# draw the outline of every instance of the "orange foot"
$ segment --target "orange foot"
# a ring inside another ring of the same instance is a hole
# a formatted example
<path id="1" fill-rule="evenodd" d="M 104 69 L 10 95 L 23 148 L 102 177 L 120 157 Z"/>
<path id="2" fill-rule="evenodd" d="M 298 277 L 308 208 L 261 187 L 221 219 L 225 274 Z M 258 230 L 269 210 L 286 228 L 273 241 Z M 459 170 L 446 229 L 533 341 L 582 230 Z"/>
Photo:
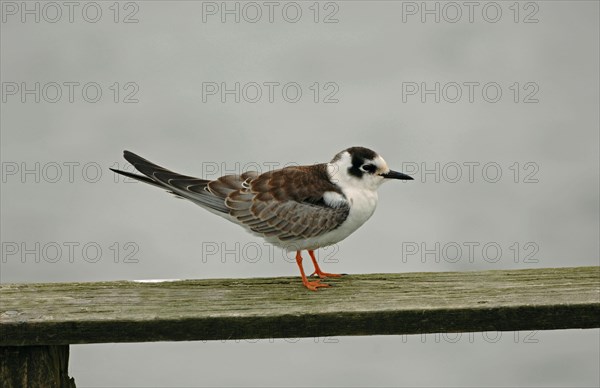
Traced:
<path id="1" fill-rule="evenodd" d="M 342 274 L 336 274 L 319 271 L 315 271 L 310 275 L 308 276 L 312 277 L 316 275 L 317 276 L 320 278 L 335 277 L 341 277 L 344 275 Z"/>
<path id="2" fill-rule="evenodd" d="M 322 283 L 318 280 L 313 281 L 309 281 L 305 275 L 304 269 L 303 269 L 301 252 L 297 250 L 296 256 L 296 260 L 300 271 L 303 284 L 306 288 L 313 291 L 317 291 L 318 288 L 323 287 L 329 287 L 329 285 L 327 284 Z"/>
<path id="3" fill-rule="evenodd" d="M 311 277 L 315 275 L 316 275 L 320 278 L 335 277 L 340 277 L 344 275 L 340 274 L 337 274 L 329 273 L 321 271 L 315 256 L 313 250 L 308 250 L 310 256 L 312 261 L 315 268 L 315 271 L 310 275 Z"/>
<path id="4" fill-rule="evenodd" d="M 310 281 L 306 280 L 303 279 L 303 285 L 308 289 L 313 291 L 317 291 L 318 288 L 323 287 L 327 287 L 331 286 L 328 284 L 322 283 L 321 284 L 319 280 L 314 281 Z"/>

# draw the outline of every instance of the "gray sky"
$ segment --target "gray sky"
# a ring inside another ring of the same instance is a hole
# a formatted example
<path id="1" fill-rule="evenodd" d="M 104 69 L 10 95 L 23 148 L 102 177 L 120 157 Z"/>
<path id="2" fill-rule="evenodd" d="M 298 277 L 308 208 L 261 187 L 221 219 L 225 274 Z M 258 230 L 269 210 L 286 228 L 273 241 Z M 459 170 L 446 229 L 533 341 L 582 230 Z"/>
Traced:
<path id="1" fill-rule="evenodd" d="M 599 265 L 599 5 L 593 1 L 477 2 L 470 6 L 460 2 L 353 1 L 257 3 L 191 1 L 157 1 L 76 3 L 70 8 L 61 3 L 2 2 L 1 46 L 2 258 L 0 280 L 4 283 L 166 278 L 262 277 L 298 275 L 296 265 L 278 249 L 271 248 L 233 224 L 154 188 L 115 177 L 108 167 L 126 168 L 121 151 L 127 149 L 178 172 L 211 178 L 226 173 L 328 161 L 343 148 L 360 144 L 378 151 L 392 168 L 413 174 L 415 182 L 390 182 L 380 189 L 380 205 L 372 219 L 347 240 L 318 254 L 324 271 L 351 273 L 466 270 Z M 71 372 L 80 386 L 325 385 L 453 385 L 598 386 L 599 330 L 571 331 L 505 333 L 456 338 L 428 336 L 309 339 L 295 340 L 85 345 L 72 348 Z"/>

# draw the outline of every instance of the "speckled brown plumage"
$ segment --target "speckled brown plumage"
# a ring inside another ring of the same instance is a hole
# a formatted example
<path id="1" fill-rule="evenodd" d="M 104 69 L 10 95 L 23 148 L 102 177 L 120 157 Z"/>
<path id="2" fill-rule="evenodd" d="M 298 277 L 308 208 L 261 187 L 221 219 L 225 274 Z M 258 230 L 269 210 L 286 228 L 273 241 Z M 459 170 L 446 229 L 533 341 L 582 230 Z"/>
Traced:
<path id="1" fill-rule="evenodd" d="M 267 237 L 275 237 L 281 241 L 291 241 L 318 236 L 335 229 L 346 219 L 349 213 L 349 207 L 346 203 L 333 207 L 326 204 L 323 197 L 325 192 L 333 192 L 343 195 L 340 189 L 329 180 L 326 163 L 309 166 L 294 166 L 259 174 L 255 172 L 246 172 L 240 175 L 227 175 L 211 181 L 183 175 L 168 170 L 130 152 L 126 152 L 125 157 L 135 168 L 147 177 L 129 173 L 126 175 L 166 189 L 178 196 L 183 197 L 214 211 L 228 214 L 254 232 Z"/>

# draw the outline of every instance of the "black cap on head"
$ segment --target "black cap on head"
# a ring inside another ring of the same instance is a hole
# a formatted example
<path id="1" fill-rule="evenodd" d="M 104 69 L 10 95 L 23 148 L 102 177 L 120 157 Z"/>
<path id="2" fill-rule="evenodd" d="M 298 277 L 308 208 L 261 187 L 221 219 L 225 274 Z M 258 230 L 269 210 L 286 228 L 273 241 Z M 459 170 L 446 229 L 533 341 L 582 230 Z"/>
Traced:
<path id="1" fill-rule="evenodd" d="M 377 153 L 365 147 L 355 146 L 356 147 L 351 147 L 345 150 L 351 155 L 351 160 L 352 166 L 348 170 L 349 174 L 358 178 L 361 178 L 365 172 L 360 168 L 367 160 L 374 160 L 378 155 Z"/>

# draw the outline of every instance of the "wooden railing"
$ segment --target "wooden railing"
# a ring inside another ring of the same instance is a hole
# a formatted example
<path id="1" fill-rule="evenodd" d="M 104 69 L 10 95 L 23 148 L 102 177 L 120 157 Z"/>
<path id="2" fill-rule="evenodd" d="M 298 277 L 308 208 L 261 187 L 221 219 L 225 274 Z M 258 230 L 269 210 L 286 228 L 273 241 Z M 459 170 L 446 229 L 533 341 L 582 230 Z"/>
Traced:
<path id="1" fill-rule="evenodd" d="M 327 281 L 332 287 L 314 292 L 306 290 L 296 278 L 211 279 L 152 282 L 123 281 L 84 283 L 6 284 L 0 285 L 0 382 L 2 387 L 39 386 L 75 386 L 67 374 L 69 344 L 125 342 L 175 341 L 406 334 L 453 332 L 539 330 L 600 327 L 600 267 L 451 272 L 353 275 Z"/>

